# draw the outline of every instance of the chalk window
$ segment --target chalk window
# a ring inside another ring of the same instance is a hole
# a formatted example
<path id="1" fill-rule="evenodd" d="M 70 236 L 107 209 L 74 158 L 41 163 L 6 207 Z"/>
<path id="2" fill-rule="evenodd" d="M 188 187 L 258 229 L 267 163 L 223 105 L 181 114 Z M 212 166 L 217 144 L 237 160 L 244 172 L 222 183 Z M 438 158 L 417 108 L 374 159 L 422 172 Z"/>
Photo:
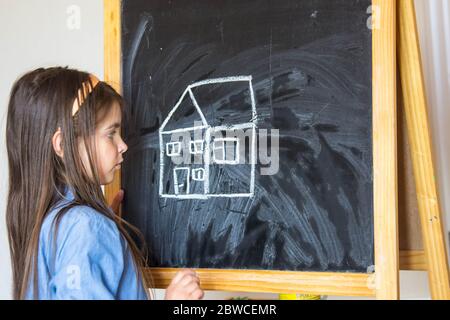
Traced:
<path id="1" fill-rule="evenodd" d="M 202 154 L 204 149 L 204 142 L 205 141 L 201 140 L 190 141 L 190 153 L 193 154 Z"/>
<path id="2" fill-rule="evenodd" d="M 199 168 L 197 169 L 193 169 L 192 172 L 192 176 L 193 180 L 198 181 L 204 181 L 205 179 L 205 170 L 203 168 Z"/>
<path id="3" fill-rule="evenodd" d="M 214 140 L 213 145 L 213 159 L 215 163 L 220 164 L 239 164 L 239 142 L 238 138 L 219 138 Z"/>
<path id="4" fill-rule="evenodd" d="M 179 142 L 170 142 L 166 144 L 166 154 L 171 157 L 181 155 L 181 143 Z"/>

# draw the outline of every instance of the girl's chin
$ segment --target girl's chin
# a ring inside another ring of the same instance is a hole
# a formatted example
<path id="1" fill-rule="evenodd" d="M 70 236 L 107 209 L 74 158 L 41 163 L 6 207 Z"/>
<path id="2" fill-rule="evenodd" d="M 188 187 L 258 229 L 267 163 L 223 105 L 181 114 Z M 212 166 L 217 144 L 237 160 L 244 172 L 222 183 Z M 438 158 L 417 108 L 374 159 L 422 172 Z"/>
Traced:
<path id="1" fill-rule="evenodd" d="M 101 179 L 100 184 L 103 185 L 107 185 L 113 182 L 114 178 L 114 171 L 111 171 L 113 172 L 109 175 L 105 177 L 102 178 L 104 179 Z"/>
<path id="2" fill-rule="evenodd" d="M 113 167 L 108 174 L 104 175 L 100 180 L 101 181 L 101 185 L 106 185 L 112 183 L 114 179 L 115 172 L 121 168 L 121 165 L 117 165 Z"/>

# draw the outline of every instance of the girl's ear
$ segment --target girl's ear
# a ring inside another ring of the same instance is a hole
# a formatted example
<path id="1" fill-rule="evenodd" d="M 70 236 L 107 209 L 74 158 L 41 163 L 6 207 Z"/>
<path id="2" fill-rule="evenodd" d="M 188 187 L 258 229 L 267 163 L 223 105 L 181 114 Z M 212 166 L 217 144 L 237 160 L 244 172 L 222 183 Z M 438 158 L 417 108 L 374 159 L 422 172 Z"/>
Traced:
<path id="1" fill-rule="evenodd" d="M 58 128 L 56 132 L 54 134 L 52 138 L 52 142 L 53 148 L 56 154 L 61 158 L 63 158 L 64 152 L 63 153 L 62 142 L 62 135 L 61 128 Z"/>

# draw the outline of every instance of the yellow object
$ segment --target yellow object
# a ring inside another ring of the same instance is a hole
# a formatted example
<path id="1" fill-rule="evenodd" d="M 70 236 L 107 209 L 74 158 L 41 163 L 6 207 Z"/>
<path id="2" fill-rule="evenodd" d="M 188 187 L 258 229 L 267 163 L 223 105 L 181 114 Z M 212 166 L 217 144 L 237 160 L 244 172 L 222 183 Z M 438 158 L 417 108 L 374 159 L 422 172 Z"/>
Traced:
<path id="1" fill-rule="evenodd" d="M 279 300 L 319 300 L 321 299 L 321 295 L 306 294 L 279 294 Z"/>

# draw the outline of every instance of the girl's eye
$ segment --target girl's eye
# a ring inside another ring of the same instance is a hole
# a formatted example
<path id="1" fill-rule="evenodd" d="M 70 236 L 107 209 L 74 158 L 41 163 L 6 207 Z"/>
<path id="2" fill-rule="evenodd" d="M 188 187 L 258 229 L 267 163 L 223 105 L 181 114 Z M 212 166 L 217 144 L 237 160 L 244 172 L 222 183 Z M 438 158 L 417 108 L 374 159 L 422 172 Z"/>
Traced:
<path id="1" fill-rule="evenodd" d="M 115 134 L 116 134 L 116 131 L 112 131 L 114 132 L 110 132 L 108 135 L 108 138 L 111 139 L 113 139 Z"/>

